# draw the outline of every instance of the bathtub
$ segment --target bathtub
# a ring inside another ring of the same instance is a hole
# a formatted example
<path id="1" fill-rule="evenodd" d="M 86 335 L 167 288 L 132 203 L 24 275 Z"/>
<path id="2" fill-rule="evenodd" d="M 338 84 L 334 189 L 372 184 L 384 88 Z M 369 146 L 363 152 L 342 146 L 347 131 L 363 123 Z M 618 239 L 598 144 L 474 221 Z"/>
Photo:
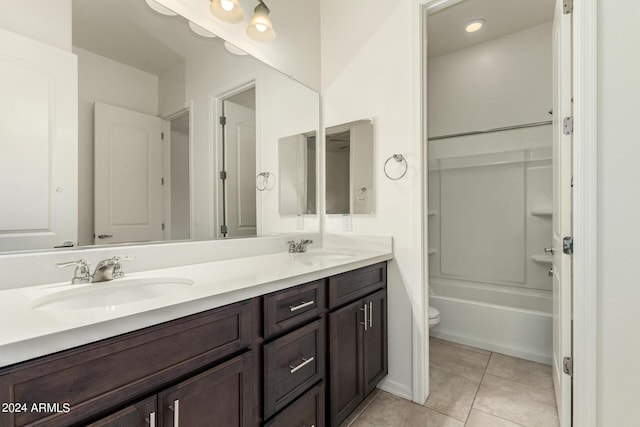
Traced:
<path id="1" fill-rule="evenodd" d="M 552 295 L 550 291 L 536 290 L 489 284 L 431 277 L 429 281 L 429 305 L 440 309 L 440 324 L 429 332 L 434 337 L 479 348 L 546 364 L 552 364 Z"/>

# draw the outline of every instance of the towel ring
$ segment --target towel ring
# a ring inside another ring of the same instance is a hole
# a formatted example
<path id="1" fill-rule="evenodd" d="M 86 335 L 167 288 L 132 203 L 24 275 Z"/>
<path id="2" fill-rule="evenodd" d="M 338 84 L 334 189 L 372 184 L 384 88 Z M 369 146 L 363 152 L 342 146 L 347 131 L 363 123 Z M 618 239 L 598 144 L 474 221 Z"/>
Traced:
<path id="1" fill-rule="evenodd" d="M 356 191 L 356 199 L 359 201 L 363 201 L 367 198 L 367 194 L 368 190 L 367 187 L 362 187 Z"/>
<path id="2" fill-rule="evenodd" d="M 398 180 L 402 178 L 406 175 L 408 168 L 408 164 L 406 160 L 402 154 L 394 154 L 386 160 L 384 164 L 384 172 L 387 177 L 388 178 L 392 180 Z M 390 176 L 387 170 L 388 165 L 391 160 L 395 160 L 398 163 L 403 163 L 404 165 L 403 171 L 400 175 L 396 177 Z"/>
<path id="3" fill-rule="evenodd" d="M 258 191 L 271 190 L 274 186 L 275 183 L 275 175 L 269 172 L 261 172 L 256 175 L 256 188 Z M 271 178 L 272 177 L 274 178 L 272 181 Z"/>

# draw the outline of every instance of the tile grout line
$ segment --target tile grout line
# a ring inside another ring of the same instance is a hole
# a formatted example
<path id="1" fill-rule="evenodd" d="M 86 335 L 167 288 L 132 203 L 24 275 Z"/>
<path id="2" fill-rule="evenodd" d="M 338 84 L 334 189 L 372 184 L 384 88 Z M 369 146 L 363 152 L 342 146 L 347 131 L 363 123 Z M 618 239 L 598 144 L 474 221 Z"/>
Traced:
<path id="1" fill-rule="evenodd" d="M 473 400 L 466 418 L 465 422 L 465 426 L 469 418 L 471 412 L 474 408 L 475 402 L 479 392 L 481 386 L 482 386 L 486 372 L 492 356 L 493 356 L 494 352 L 490 352 L 489 357 L 483 370 L 483 371 L 480 382 L 477 389 Z"/>
<path id="2" fill-rule="evenodd" d="M 353 425 L 358 419 L 374 401 L 378 398 L 380 394 L 380 390 L 376 389 L 377 391 L 375 395 L 362 409 L 348 425 L 347 427 L 349 427 Z"/>
<path id="3" fill-rule="evenodd" d="M 476 411 L 481 412 L 487 415 L 500 419 L 519 426 L 526 427 L 528 427 L 527 426 L 514 421 L 509 419 L 492 414 L 489 413 L 479 409 L 475 409 Z"/>

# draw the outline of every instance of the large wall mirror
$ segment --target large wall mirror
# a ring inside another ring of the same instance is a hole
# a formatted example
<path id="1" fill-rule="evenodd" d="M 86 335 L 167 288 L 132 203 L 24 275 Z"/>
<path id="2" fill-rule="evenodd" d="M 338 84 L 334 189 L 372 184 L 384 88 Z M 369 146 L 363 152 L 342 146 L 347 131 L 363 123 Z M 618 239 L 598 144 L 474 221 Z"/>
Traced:
<path id="1" fill-rule="evenodd" d="M 373 125 L 370 120 L 362 120 L 331 127 L 326 129 L 326 214 L 373 214 L 375 210 L 375 191 L 373 173 Z"/>
<path id="2" fill-rule="evenodd" d="M 299 222 L 280 212 L 280 186 L 257 187 L 257 179 L 268 175 L 279 181 L 279 141 L 287 136 L 304 134 L 311 141 L 319 127 L 319 94 L 178 16 L 168 16 L 152 10 L 144 0 L 72 0 L 72 26 L 63 30 L 72 35 L 72 50 L 66 51 L 0 28 L 0 148 L 0 195 L 5 206 L 0 212 L 0 252 L 105 244 L 253 236 L 300 230 Z M 307 231 L 318 231 L 316 208 L 316 176 L 306 180 L 304 207 L 297 213 L 309 216 L 303 227 Z M 306 174 L 315 174 L 315 155 L 306 157 Z"/>

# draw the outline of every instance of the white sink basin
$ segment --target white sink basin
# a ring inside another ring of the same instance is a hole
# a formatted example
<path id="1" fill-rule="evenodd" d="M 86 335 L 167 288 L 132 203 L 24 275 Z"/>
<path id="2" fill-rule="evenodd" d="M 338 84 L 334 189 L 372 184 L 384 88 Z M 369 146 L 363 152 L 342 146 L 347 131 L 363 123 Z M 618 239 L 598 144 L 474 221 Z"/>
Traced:
<path id="1" fill-rule="evenodd" d="M 54 310 L 71 310 L 110 307 L 154 298 L 173 294 L 186 289 L 195 284 L 191 280 L 180 278 L 164 278 L 117 279 L 112 281 L 80 285 L 76 288 L 58 292 L 35 299 L 31 304 L 31 308 Z"/>

